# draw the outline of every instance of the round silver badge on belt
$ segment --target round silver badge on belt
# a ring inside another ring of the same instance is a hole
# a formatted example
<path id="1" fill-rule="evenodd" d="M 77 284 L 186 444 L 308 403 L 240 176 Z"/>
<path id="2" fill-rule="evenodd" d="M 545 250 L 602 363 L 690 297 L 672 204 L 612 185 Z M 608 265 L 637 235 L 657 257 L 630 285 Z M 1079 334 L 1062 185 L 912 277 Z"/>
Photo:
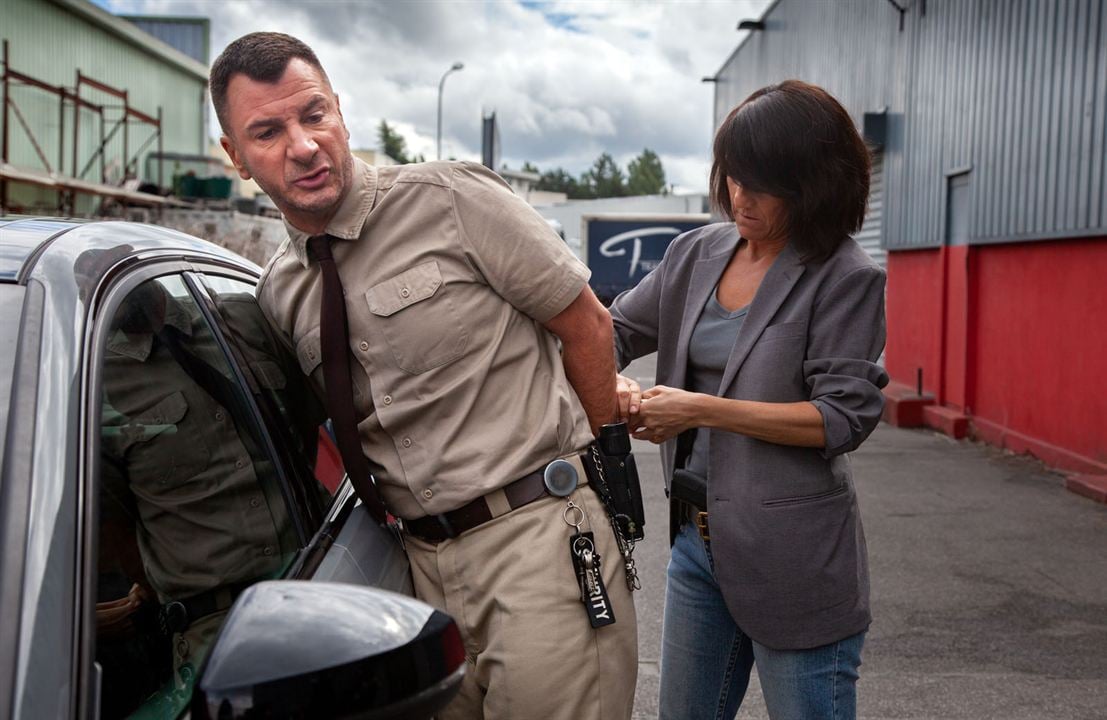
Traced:
<path id="1" fill-rule="evenodd" d="M 577 469 L 566 460 L 559 459 L 551 462 L 547 465 L 543 473 L 545 487 L 551 495 L 559 497 L 567 497 L 576 489 L 579 479 Z"/>

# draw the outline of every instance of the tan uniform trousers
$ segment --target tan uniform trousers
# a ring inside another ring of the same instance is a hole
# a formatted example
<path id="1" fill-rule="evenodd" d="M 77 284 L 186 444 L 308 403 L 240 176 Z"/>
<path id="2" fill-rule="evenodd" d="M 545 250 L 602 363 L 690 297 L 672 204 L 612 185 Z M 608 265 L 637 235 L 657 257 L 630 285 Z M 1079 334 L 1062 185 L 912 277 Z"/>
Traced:
<path id="1" fill-rule="evenodd" d="M 460 694 L 440 716 L 440 720 L 627 720 L 631 716 L 637 673 L 637 635 L 635 610 L 614 536 L 600 500 L 591 488 L 583 485 L 568 498 L 546 497 L 490 521 L 458 537 L 435 545 L 407 536 L 407 544 L 416 594 L 421 600 L 452 615 L 461 630 L 469 663 Z M 614 624 L 595 630 L 589 624 L 569 554 L 569 539 L 574 532 L 562 518 L 569 499 L 586 512 L 582 531 L 594 531 L 601 560 L 601 569 L 616 619 Z"/>

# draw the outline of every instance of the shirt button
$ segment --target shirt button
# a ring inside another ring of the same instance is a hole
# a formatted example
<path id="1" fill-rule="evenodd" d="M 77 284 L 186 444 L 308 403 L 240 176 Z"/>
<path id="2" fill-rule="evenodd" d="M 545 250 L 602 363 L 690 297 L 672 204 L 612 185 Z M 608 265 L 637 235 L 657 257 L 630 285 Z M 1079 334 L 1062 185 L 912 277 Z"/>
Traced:
<path id="1" fill-rule="evenodd" d="M 215 415 L 215 419 L 220 422 L 222 422 L 224 418 L 224 416 L 222 412 L 216 412 Z"/>
<path id="2" fill-rule="evenodd" d="M 314 360 L 315 358 L 315 352 L 309 349 L 308 354 L 308 358 Z"/>
<path id="3" fill-rule="evenodd" d="M 265 546 L 263 549 L 263 554 L 267 556 L 272 556 L 274 552 L 274 549 L 270 546 Z"/>
<path id="4" fill-rule="evenodd" d="M 406 448 L 410 448 L 412 444 L 412 440 L 409 438 L 405 437 L 402 441 L 402 445 Z"/>
<path id="5" fill-rule="evenodd" d="M 251 498 L 250 502 L 250 506 L 254 508 L 256 508 L 260 506 L 260 501 L 259 499 L 255 497 L 256 498 Z"/>
<path id="6" fill-rule="evenodd" d="M 369 347 L 369 344 L 365 341 L 363 341 L 359 343 L 359 348 L 363 351 L 368 351 Z"/>
<path id="7" fill-rule="evenodd" d="M 393 399 L 391 395 L 385 395 L 383 398 L 383 404 L 388 405 L 392 404 L 393 400 Z"/>
<path id="8" fill-rule="evenodd" d="M 410 290 L 405 287 L 401 289 L 400 293 L 403 298 L 407 298 L 410 294 Z"/>
<path id="9" fill-rule="evenodd" d="M 236 460 L 235 464 L 236 468 L 237 468 L 241 469 L 244 465 L 243 461 L 241 460 Z"/>
<path id="10" fill-rule="evenodd" d="M 433 491 L 430 489 L 425 489 L 423 492 L 423 496 L 427 499 L 431 499 L 433 496 Z"/>

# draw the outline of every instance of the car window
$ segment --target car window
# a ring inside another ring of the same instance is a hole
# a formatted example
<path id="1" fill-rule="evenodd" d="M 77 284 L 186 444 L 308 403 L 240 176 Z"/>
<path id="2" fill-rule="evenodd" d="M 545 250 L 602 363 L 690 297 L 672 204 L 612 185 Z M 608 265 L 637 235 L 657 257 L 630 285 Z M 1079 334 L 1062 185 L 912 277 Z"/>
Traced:
<path id="1" fill-rule="evenodd" d="M 208 274 L 199 278 L 211 299 L 220 328 L 245 375 L 268 430 L 273 438 L 277 453 L 304 499 L 305 504 L 313 511 L 313 526 L 317 526 L 344 476 L 340 455 L 328 429 L 326 414 L 318 394 L 310 385 L 293 354 L 278 338 L 264 317 L 256 300 L 254 284 L 231 278 Z"/>
<path id="2" fill-rule="evenodd" d="M 102 387 L 99 462 L 99 547 L 96 601 L 96 659 L 101 669 L 101 718 L 117 718 L 132 715 L 174 717 L 187 703 L 197 668 L 235 598 L 252 583 L 281 576 L 302 544 L 273 458 L 269 454 L 250 401 L 250 390 L 243 388 L 182 277 L 172 276 L 146 281 L 127 295 L 108 323 L 100 375 Z M 278 383 L 275 370 L 263 382 Z"/>

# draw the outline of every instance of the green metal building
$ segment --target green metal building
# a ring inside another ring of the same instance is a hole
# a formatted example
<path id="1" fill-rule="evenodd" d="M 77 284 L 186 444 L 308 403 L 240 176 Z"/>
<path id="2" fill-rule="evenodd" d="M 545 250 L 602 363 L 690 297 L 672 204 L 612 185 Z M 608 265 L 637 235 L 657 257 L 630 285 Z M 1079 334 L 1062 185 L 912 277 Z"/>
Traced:
<path id="1" fill-rule="evenodd" d="M 0 39 L 4 45 L 0 126 L 0 211 L 88 214 L 97 212 L 105 198 L 153 206 L 166 202 L 154 195 L 136 192 L 141 185 L 169 186 L 177 163 L 173 160 L 157 161 L 157 156 L 204 155 L 207 147 L 207 66 L 125 20 L 85 0 L 0 0 Z M 196 18 L 206 35 L 208 21 Z"/>

